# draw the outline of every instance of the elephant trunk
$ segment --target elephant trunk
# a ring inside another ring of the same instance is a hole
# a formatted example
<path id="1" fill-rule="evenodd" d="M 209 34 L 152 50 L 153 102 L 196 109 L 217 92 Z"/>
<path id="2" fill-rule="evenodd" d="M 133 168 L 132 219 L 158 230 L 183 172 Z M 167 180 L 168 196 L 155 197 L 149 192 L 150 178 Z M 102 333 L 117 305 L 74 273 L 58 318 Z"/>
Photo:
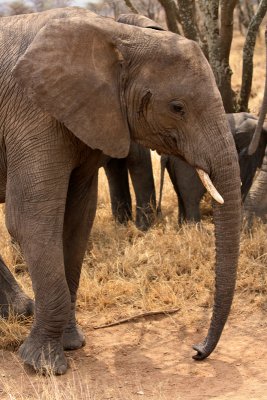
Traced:
<path id="1" fill-rule="evenodd" d="M 215 272 L 216 278 L 214 302 L 213 313 L 208 333 L 204 342 L 193 347 L 198 352 L 193 358 L 199 360 L 206 358 L 215 349 L 230 311 L 234 293 L 236 278 L 236 274 L 239 251 L 239 246 L 241 223 L 241 206 L 240 175 L 238 162 L 233 140 L 229 132 L 224 132 L 223 137 L 224 146 L 219 145 L 219 139 L 213 146 L 212 154 L 216 155 L 212 162 L 211 179 L 216 188 L 222 196 L 224 200 L 224 204 L 219 204 L 213 201 L 215 231 L 216 251 L 216 261 Z"/>

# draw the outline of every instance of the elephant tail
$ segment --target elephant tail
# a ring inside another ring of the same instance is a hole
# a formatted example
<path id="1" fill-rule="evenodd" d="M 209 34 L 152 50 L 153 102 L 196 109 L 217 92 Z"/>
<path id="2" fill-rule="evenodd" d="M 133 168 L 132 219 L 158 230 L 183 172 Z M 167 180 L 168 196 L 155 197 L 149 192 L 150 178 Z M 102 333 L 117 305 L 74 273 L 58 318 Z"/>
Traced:
<path id="1" fill-rule="evenodd" d="M 164 179 L 164 175 L 168 159 L 168 156 L 166 155 L 161 155 L 161 170 L 160 181 L 160 185 L 159 198 L 157 208 L 157 215 L 161 215 L 162 213 L 161 206 L 163 190 Z"/>

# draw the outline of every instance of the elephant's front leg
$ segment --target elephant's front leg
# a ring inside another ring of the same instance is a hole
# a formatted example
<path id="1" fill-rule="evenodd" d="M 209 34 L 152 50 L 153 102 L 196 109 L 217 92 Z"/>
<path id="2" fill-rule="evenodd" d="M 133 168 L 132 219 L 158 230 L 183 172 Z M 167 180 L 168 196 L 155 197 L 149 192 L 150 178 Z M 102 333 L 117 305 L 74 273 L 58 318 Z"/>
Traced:
<path id="1" fill-rule="evenodd" d="M 97 171 L 92 177 L 88 177 L 88 167 L 83 166 L 74 172 L 71 178 L 69 188 L 65 214 L 64 227 L 64 249 L 65 271 L 71 297 L 71 310 L 68 324 L 64 331 L 63 338 L 63 346 L 65 350 L 73 350 L 82 347 L 85 343 L 85 338 L 80 328 L 76 325 L 75 310 L 76 296 L 79 283 L 81 268 L 88 241 L 89 236 L 94 219 L 96 210 L 97 198 L 97 189 L 98 175 Z"/>
<path id="2" fill-rule="evenodd" d="M 45 148 L 45 143 L 43 143 L 40 153 L 35 146 L 33 155 L 28 147 L 30 161 L 20 157 L 20 164 L 14 162 L 10 165 L 7 188 L 6 219 L 8 229 L 11 235 L 20 245 L 30 272 L 35 296 L 35 319 L 31 332 L 19 349 L 19 353 L 25 363 L 32 366 L 37 370 L 43 372 L 51 371 L 56 374 L 64 374 L 67 369 L 67 362 L 64 354 L 62 340 L 63 332 L 68 322 L 71 308 L 71 299 L 65 273 L 63 247 L 63 229 L 65 209 L 69 180 L 72 168 L 71 164 L 64 155 L 64 148 L 54 149 L 53 143 L 49 145 L 50 152 L 48 157 Z M 21 168 L 15 168 L 18 164 Z"/>

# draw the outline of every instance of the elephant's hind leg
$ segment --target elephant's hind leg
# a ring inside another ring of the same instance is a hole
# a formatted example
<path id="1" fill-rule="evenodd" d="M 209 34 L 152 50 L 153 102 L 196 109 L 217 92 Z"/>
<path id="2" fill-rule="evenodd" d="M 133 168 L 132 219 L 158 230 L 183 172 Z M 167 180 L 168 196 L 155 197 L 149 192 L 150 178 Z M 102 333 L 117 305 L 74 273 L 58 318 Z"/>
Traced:
<path id="1" fill-rule="evenodd" d="M 73 350 L 82 347 L 85 343 L 85 338 L 81 330 L 76 323 L 75 313 L 76 295 L 79 283 L 81 268 L 96 210 L 97 194 L 97 185 L 98 173 L 91 177 L 87 177 L 88 172 L 87 168 L 82 167 L 75 171 L 72 176 L 70 182 L 66 207 L 64 225 L 64 251 L 65 269 L 66 277 L 71 296 L 71 310 L 69 322 L 63 333 L 63 346 L 65 350 Z"/>
<path id="2" fill-rule="evenodd" d="M 127 164 L 131 178 L 136 198 L 136 224 L 137 228 L 143 231 L 147 231 L 152 226 L 155 221 L 156 200 L 156 196 L 153 173 L 150 150 L 136 143 L 131 142 L 131 145 L 129 154 L 127 158 Z"/>
<path id="3" fill-rule="evenodd" d="M 34 309 L 34 303 L 23 291 L 18 284 L 10 271 L 5 264 L 2 258 L 0 256 L 0 313 L 1 317 L 8 317 L 11 312 L 17 315 L 29 316 L 33 315 Z"/>

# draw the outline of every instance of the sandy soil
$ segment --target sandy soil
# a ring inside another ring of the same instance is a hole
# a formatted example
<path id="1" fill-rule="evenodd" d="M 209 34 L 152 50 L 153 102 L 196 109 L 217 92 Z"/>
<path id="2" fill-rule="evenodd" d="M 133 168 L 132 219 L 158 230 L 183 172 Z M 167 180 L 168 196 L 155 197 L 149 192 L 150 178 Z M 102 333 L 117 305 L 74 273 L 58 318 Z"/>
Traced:
<path id="1" fill-rule="evenodd" d="M 182 399 L 191 400 L 198 398 L 203 399 L 259 400 L 267 398 L 267 383 L 266 364 L 267 350 L 266 343 L 267 339 L 266 318 L 259 314 L 248 317 L 240 315 L 231 317 L 224 332 L 217 350 L 204 362 L 195 362 L 191 357 L 193 353 L 190 345 L 202 339 L 205 324 L 204 320 L 199 328 L 187 326 L 181 321 L 178 313 L 174 316 L 159 316 L 100 330 L 86 329 L 87 345 L 81 350 L 66 353 L 71 367 L 65 376 L 54 378 L 41 378 L 24 368 L 15 354 L 7 351 L 0 351 L 0 398 L 4 400 L 9 399 L 24 399 L 49 398 L 49 392 L 54 398 L 99 399 L 136 399 L 134 398 L 175 400 Z M 205 313 L 202 308 L 199 313 Z"/>

